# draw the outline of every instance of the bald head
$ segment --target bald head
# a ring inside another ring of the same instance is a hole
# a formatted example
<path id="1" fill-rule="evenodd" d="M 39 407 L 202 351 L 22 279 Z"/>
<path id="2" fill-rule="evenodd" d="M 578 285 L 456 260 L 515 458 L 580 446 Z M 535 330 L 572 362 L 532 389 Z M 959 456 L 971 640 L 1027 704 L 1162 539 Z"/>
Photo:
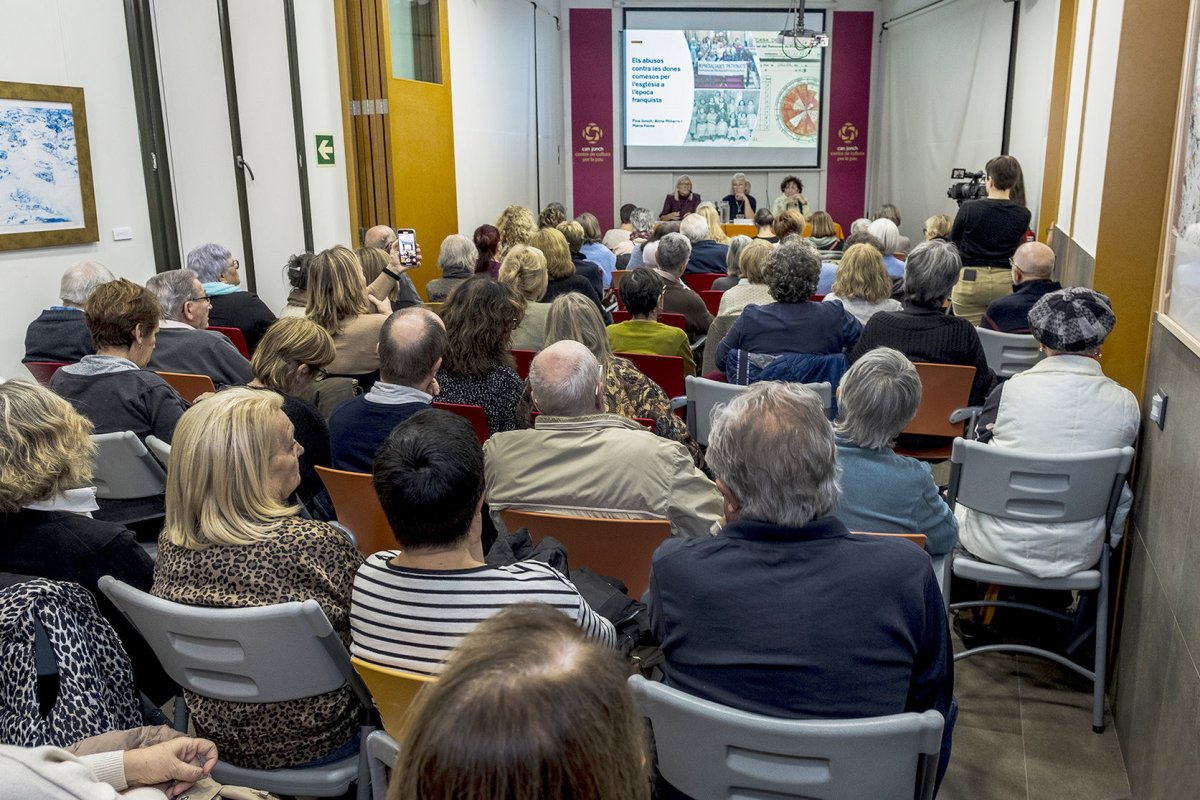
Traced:
<path id="1" fill-rule="evenodd" d="M 603 396 L 600 365 L 593 354 L 582 344 L 573 340 L 562 340 L 545 348 L 533 359 L 529 377 L 533 399 L 539 410 L 545 415 L 572 417 L 598 413 L 603 410 Z"/>
<path id="2" fill-rule="evenodd" d="M 432 383 L 447 347 L 447 337 L 442 319 L 422 306 L 402 309 L 390 315 L 381 328 L 378 349 L 380 360 L 380 380 L 386 383 L 407 386 L 425 391 Z"/>
<path id="3" fill-rule="evenodd" d="M 1021 273 L 1019 282 L 1038 280 L 1045 280 L 1051 277 L 1055 264 L 1055 256 L 1053 250 L 1045 244 L 1038 242 L 1030 242 L 1020 246 L 1016 251 L 1013 257 L 1013 264 Z"/>
<path id="4" fill-rule="evenodd" d="M 394 230 L 388 226 L 384 225 L 378 225 L 367 230 L 363 237 L 363 247 L 372 247 L 387 250 L 396 238 L 396 234 Z"/>

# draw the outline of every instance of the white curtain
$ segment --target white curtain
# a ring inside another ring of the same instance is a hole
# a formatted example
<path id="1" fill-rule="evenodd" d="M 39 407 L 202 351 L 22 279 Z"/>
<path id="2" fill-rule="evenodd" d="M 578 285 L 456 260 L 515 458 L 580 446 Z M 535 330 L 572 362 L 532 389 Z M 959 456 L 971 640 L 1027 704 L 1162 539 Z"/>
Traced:
<path id="1" fill-rule="evenodd" d="M 882 35 L 880 58 L 881 110 L 877 118 L 879 153 L 876 179 L 870 189 L 870 208 L 888 201 L 897 205 L 903 218 L 902 231 L 915 244 L 922 240 L 921 227 L 925 218 L 937 214 L 955 215 L 957 205 L 946 196 L 952 167 L 981 170 L 988 159 L 1000 153 L 1013 6 L 996 0 L 949 0 L 940 5 L 889 25 Z"/>

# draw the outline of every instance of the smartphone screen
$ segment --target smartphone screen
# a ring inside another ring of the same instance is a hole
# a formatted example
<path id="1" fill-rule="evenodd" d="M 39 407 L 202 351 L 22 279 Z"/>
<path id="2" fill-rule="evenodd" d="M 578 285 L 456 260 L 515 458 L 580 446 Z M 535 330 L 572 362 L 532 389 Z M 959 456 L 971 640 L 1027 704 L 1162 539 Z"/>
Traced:
<path id="1" fill-rule="evenodd" d="M 415 263 L 416 259 L 416 249 L 415 230 L 407 228 L 396 229 L 399 243 L 399 254 L 402 263 L 407 264 Z"/>

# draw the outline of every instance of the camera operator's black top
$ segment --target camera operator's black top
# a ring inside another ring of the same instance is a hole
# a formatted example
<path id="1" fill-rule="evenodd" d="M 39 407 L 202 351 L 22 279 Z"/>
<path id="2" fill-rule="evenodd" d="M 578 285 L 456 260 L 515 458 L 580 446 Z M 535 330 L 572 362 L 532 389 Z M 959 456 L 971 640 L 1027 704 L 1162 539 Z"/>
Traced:
<path id="1" fill-rule="evenodd" d="M 954 221 L 950 238 L 959 247 L 963 266 L 1009 267 L 1009 260 L 1022 242 L 1031 220 L 1031 211 L 1009 200 L 980 199 L 963 202 Z"/>

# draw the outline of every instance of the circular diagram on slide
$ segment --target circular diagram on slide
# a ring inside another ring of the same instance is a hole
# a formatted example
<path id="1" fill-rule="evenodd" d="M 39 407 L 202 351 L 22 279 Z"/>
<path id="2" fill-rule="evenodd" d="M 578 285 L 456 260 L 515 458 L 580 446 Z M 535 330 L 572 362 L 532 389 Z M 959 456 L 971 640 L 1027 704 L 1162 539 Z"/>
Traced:
<path id="1" fill-rule="evenodd" d="M 819 103 L 819 95 L 810 86 L 810 79 L 802 78 L 794 81 L 787 85 L 779 97 L 778 110 L 778 120 L 784 131 L 793 138 L 799 140 L 810 139 L 816 136 L 818 131 Z"/>

